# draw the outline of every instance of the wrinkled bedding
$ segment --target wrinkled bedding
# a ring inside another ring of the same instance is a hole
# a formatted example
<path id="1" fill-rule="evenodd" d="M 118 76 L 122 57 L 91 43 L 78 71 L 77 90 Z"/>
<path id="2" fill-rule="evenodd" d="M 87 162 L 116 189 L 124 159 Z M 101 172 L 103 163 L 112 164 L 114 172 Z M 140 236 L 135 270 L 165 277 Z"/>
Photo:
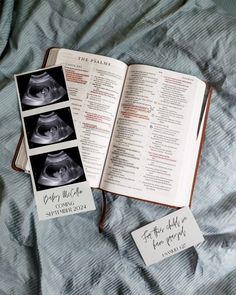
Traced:
<path id="1" fill-rule="evenodd" d="M 191 294 L 223 295 L 236 293 L 236 6 L 233 1 L 187 0 L 129 0 L 95 0 L 91 1 L 79 0 L 60 1 L 56 0 L 23 0 L 19 1 L 1 0 L 0 5 L 0 294 L 12 295 L 101 294 Z M 131 63 L 144 63 L 194 75 L 209 82 L 214 89 L 203 151 L 193 198 L 192 210 L 206 240 L 199 246 L 193 247 L 149 267 L 146 267 L 131 237 L 130 232 L 173 211 L 172 209 L 110 194 L 106 195 L 108 203 L 107 215 L 103 234 L 98 234 L 98 223 L 101 211 L 101 192 L 97 190 L 94 194 L 97 210 L 41 222 L 38 219 L 29 176 L 11 169 L 11 162 L 19 137 L 21 126 L 13 74 L 40 68 L 45 52 L 48 47 L 62 47 L 110 56 Z"/>

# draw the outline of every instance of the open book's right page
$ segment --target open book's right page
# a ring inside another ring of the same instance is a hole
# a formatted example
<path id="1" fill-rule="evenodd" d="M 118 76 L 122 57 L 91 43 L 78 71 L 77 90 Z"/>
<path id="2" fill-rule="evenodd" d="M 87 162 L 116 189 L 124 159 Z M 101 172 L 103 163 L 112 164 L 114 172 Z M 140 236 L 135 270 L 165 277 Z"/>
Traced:
<path id="1" fill-rule="evenodd" d="M 105 190 L 119 194 L 159 203 L 180 207 L 185 206 L 189 204 L 194 175 L 201 137 L 202 129 L 198 132 L 205 90 L 205 83 L 195 77 L 149 66 L 139 65 L 131 65 L 128 70 L 121 100 L 106 162 L 100 187 Z"/>

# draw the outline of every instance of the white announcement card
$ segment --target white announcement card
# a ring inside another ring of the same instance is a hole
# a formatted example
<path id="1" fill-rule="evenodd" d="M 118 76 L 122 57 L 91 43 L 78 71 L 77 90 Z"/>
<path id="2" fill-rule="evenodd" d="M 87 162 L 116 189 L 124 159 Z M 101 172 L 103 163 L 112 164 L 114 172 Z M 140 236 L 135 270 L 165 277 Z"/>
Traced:
<path id="1" fill-rule="evenodd" d="M 138 229 L 131 233 L 134 240 L 144 261 L 147 266 L 151 265 L 190 247 L 198 244 L 204 241 L 204 238 L 199 228 L 191 211 L 188 207 L 184 207 L 160 219 Z"/>

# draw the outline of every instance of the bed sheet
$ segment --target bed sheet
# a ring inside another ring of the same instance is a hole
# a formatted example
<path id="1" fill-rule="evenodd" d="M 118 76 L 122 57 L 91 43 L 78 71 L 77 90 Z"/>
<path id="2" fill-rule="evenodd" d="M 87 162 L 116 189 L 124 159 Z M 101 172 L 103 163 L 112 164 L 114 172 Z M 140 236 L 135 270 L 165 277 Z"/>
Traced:
<path id="1" fill-rule="evenodd" d="M 68 1 L 48 0 L 15 1 L 11 0 L 1 0 L 0 5 L 0 294 L 13 295 L 95 294 L 156 294 L 205 294 L 210 295 L 235 294 L 236 284 L 236 92 L 236 6 L 234 1 L 185 0 L 115 0 L 111 1 L 101 0 L 72 0 Z M 214 89 L 203 151 L 192 204 L 192 210 L 205 238 L 204 243 L 184 251 L 149 267 L 146 267 L 129 233 L 139 227 L 170 213 L 173 209 L 115 195 L 107 194 L 108 208 L 105 226 L 103 235 L 98 233 L 98 222 L 101 211 L 101 191 L 93 191 L 97 210 L 42 222 L 38 221 L 29 175 L 11 170 L 11 162 L 19 137 L 21 126 L 13 74 L 33 70 L 39 68 L 46 50 L 50 47 L 62 47 L 110 56 L 122 60 L 127 63 L 143 63 L 194 75 L 209 82 Z M 224 7 L 223 2 L 229 4 Z"/>

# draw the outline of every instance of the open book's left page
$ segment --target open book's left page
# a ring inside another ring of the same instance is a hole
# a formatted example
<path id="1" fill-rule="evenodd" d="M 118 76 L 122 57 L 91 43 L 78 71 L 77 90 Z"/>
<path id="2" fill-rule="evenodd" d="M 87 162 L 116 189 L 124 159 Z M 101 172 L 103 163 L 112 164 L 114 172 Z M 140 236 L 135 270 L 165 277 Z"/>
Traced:
<path id="1" fill-rule="evenodd" d="M 99 187 L 100 182 L 110 140 L 123 86 L 126 74 L 127 68 L 126 64 L 115 59 L 98 55 L 63 49 L 51 49 L 47 61 L 46 66 L 60 65 L 64 65 L 69 94 L 72 104 L 72 111 L 74 116 L 76 127 L 80 136 L 80 149 L 86 176 L 91 187 Z"/>

